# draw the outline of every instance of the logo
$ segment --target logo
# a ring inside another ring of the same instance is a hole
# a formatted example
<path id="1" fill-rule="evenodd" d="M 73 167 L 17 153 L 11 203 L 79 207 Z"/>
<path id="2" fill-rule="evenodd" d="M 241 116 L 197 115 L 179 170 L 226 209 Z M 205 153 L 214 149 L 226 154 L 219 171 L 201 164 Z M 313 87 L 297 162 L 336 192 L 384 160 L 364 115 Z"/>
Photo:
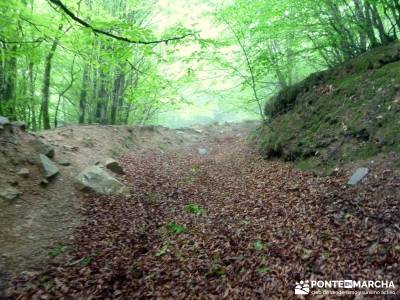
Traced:
<path id="1" fill-rule="evenodd" d="M 359 281 L 351 280 L 301 280 L 300 282 L 296 282 L 295 287 L 295 295 L 307 295 L 311 294 L 316 295 L 357 295 L 361 293 L 363 294 L 386 295 L 394 295 L 396 286 L 393 281 L 383 280 L 357 280 Z"/>
<path id="2" fill-rule="evenodd" d="M 296 282 L 295 289 L 295 294 L 298 295 L 308 295 L 310 292 L 310 285 L 308 280 L 304 281 Z"/>

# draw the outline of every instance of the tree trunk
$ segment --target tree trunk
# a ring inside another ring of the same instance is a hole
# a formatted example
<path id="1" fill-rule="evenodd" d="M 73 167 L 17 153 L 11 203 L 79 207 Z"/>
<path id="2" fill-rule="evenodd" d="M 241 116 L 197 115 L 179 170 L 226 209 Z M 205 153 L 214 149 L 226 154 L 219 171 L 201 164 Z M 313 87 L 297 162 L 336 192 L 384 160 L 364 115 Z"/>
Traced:
<path id="1" fill-rule="evenodd" d="M 125 83 L 125 75 L 121 69 L 115 80 L 114 87 L 111 111 L 110 121 L 112 125 L 116 124 L 117 115 L 119 108 L 121 104 L 122 95 Z"/>
<path id="2" fill-rule="evenodd" d="M 371 12 L 372 10 L 372 19 L 375 26 L 378 30 L 381 41 L 382 44 L 385 45 L 391 42 L 392 40 L 388 35 L 385 30 L 382 20 L 377 7 L 375 3 L 373 3 L 371 7 L 372 7 Z"/>
<path id="3" fill-rule="evenodd" d="M 51 128 L 50 121 L 49 111 L 50 85 L 51 78 L 52 60 L 55 52 L 58 45 L 59 39 L 55 38 L 53 42 L 50 50 L 45 60 L 45 68 L 43 81 L 42 96 L 41 113 L 42 111 L 43 128 L 46 130 Z"/>
<path id="4" fill-rule="evenodd" d="M 106 95 L 107 97 L 106 89 L 105 84 L 106 86 L 106 80 L 104 72 L 101 69 L 99 78 L 100 82 L 100 85 L 98 93 L 95 115 L 95 119 L 97 123 L 101 124 L 105 124 L 106 118 L 105 113 L 106 115 L 106 100 L 107 102 Z"/>
<path id="5" fill-rule="evenodd" d="M 79 124 L 83 124 L 85 121 L 86 107 L 87 93 L 87 89 L 89 78 L 89 68 L 87 64 L 86 64 L 84 68 L 82 80 L 82 84 L 80 96 L 79 107 Z"/>
<path id="6" fill-rule="evenodd" d="M 365 29 L 368 36 L 370 40 L 372 49 L 373 48 L 379 45 L 379 44 L 374 32 L 374 27 L 372 21 L 371 12 L 371 8 L 368 2 L 366 2 L 365 5 L 365 15 L 366 19 Z"/>
<path id="7" fill-rule="evenodd" d="M 35 81 L 33 71 L 33 67 L 34 67 L 33 63 L 30 63 L 28 68 L 29 78 L 29 93 L 30 103 L 31 115 L 30 126 L 34 132 L 37 130 L 36 112 L 35 97 Z"/>
<path id="8" fill-rule="evenodd" d="M 3 78 L 2 87 L 3 85 L 2 93 L 0 101 L 1 113 L 7 117 L 13 120 L 16 118 L 15 111 L 16 90 L 17 70 L 17 59 L 16 54 L 17 46 L 13 46 L 9 52 L 5 46 L 4 48 L 4 59 Z"/>

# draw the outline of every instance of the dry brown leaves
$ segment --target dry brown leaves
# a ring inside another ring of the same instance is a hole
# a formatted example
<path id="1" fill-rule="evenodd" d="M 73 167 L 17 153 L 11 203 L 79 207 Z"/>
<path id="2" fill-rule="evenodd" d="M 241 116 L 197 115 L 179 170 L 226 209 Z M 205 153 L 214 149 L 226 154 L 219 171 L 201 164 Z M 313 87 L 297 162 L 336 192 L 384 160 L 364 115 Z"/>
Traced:
<path id="1" fill-rule="evenodd" d="M 245 147 L 243 142 L 231 136 L 209 142 L 210 155 L 199 157 L 195 147 L 162 154 L 156 152 L 131 155 L 121 158 L 126 172 L 125 179 L 133 191 L 133 196 L 127 199 L 104 197 L 84 198 L 84 222 L 76 233 L 64 263 L 52 265 L 37 273 L 32 273 L 16 281 L 10 298 L 27 299 L 144 299 L 150 298 L 173 299 L 247 299 L 294 298 L 294 282 L 305 279 L 333 280 L 338 279 L 372 279 L 394 280 L 398 286 L 400 250 L 399 203 L 400 181 L 391 170 L 373 169 L 367 181 L 355 188 L 345 186 L 348 173 L 322 179 L 294 170 L 291 166 L 280 162 L 265 161 Z M 188 213 L 184 207 L 190 203 L 196 203 L 205 210 L 201 216 Z M 171 222 L 185 226 L 187 233 L 173 234 L 166 229 Z"/>

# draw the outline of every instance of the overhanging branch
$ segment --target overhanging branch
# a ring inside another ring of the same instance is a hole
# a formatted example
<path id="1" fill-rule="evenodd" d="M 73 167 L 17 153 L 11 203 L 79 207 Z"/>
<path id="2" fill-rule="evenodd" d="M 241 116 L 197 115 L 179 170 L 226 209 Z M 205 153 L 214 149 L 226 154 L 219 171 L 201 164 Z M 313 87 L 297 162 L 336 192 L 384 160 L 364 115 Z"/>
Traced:
<path id="1" fill-rule="evenodd" d="M 190 33 L 180 36 L 157 40 L 150 41 L 134 40 L 105 31 L 94 27 L 90 24 L 77 16 L 70 10 L 59 0 L 47 0 L 51 3 L 57 6 L 63 11 L 72 19 L 76 22 L 83 26 L 83 27 L 91 29 L 94 33 L 101 34 L 120 41 L 136 44 L 150 45 L 151 44 L 167 43 L 173 41 L 180 40 L 190 36 L 194 36 L 194 33 Z"/>

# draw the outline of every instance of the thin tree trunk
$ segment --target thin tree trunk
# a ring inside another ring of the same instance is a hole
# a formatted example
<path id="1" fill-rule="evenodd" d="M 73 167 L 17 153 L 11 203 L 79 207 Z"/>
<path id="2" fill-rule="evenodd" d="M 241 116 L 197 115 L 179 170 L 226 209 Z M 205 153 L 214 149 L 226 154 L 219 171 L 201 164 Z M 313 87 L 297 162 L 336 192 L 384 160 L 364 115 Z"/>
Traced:
<path id="1" fill-rule="evenodd" d="M 111 109 L 111 113 L 110 120 L 112 125 L 116 124 L 117 115 L 119 108 L 121 104 L 122 95 L 125 83 L 125 75 L 121 69 L 115 80 L 114 87 L 112 103 Z"/>
<path id="2" fill-rule="evenodd" d="M 89 79 L 89 66 L 86 64 L 84 68 L 82 79 L 82 83 L 80 96 L 79 107 L 79 124 L 84 124 L 85 120 L 86 108 L 87 92 L 87 88 Z"/>
<path id="3" fill-rule="evenodd" d="M 43 80 L 42 97 L 42 101 L 41 108 L 43 123 L 43 128 L 46 130 L 51 128 L 50 121 L 49 111 L 50 85 L 51 78 L 52 60 L 57 47 L 59 42 L 59 38 L 55 38 L 53 42 L 50 50 L 45 60 L 45 68 Z"/>
<path id="4" fill-rule="evenodd" d="M 104 124 L 105 122 L 105 115 L 106 109 L 105 107 L 107 99 L 106 98 L 107 94 L 105 84 L 106 86 L 106 80 L 104 72 L 101 69 L 100 72 L 99 81 L 100 79 L 100 85 L 98 93 L 96 109 L 95 114 L 95 118 L 96 122 L 100 124 Z"/>
<path id="5" fill-rule="evenodd" d="M 3 72 L 4 72 L 3 76 L 4 80 L 3 85 L 3 93 L 0 105 L 3 114 L 11 119 L 15 120 L 16 117 L 15 112 L 16 88 L 17 72 L 17 58 L 16 56 L 17 46 L 13 46 L 9 52 L 5 47 L 5 62 Z"/>
<path id="6" fill-rule="evenodd" d="M 37 130 L 36 111 L 35 98 L 35 81 L 33 71 L 33 67 L 34 67 L 33 63 L 30 63 L 28 68 L 29 78 L 29 93 L 30 103 L 31 115 L 31 119 L 30 121 L 32 130 L 35 131 Z"/>

